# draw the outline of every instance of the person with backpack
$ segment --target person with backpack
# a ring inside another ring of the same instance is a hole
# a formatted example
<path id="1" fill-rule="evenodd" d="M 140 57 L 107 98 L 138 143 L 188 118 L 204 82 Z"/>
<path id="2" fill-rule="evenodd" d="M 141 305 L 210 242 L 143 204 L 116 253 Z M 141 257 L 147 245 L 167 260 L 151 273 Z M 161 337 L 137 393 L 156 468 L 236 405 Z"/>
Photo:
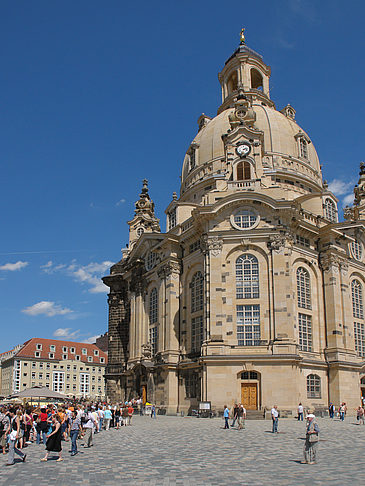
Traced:
<path id="1" fill-rule="evenodd" d="M 87 412 L 84 413 L 81 417 L 81 422 L 84 432 L 84 447 L 88 447 L 88 448 L 93 446 L 93 429 L 96 424 L 90 408 L 88 408 Z"/>

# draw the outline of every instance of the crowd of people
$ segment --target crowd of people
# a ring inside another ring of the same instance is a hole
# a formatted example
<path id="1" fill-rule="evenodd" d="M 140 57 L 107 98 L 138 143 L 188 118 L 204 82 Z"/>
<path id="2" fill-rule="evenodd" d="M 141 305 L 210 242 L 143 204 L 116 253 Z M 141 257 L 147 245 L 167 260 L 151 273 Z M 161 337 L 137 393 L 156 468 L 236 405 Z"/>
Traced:
<path id="1" fill-rule="evenodd" d="M 0 446 L 3 454 L 8 454 L 7 466 L 15 465 L 15 453 L 19 456 L 22 462 L 26 461 L 27 453 L 23 450 L 32 443 L 45 445 L 46 452 L 41 461 L 47 461 L 51 453 L 57 453 L 57 462 L 63 461 L 62 452 L 62 442 L 71 442 L 69 452 L 72 458 L 78 453 L 78 439 L 83 447 L 89 448 L 93 446 L 93 435 L 112 428 L 118 430 L 122 427 L 132 425 L 132 418 L 135 413 L 143 415 L 145 411 L 142 399 L 138 398 L 124 403 L 111 404 L 98 402 L 86 403 L 69 403 L 58 407 L 53 404 L 37 407 L 32 406 L 10 405 L 0 407 Z M 316 462 L 319 433 L 319 428 L 314 414 L 306 413 L 306 437 L 303 463 L 312 464 Z M 228 429 L 234 427 L 236 423 L 239 430 L 244 430 L 247 412 L 243 404 L 237 403 L 230 410 L 225 404 L 223 415 L 225 423 L 223 428 Z M 336 416 L 343 422 L 347 412 L 346 402 L 342 402 L 336 411 L 335 405 L 331 402 L 328 409 L 331 420 Z M 274 434 L 278 433 L 279 412 L 276 404 L 271 410 L 272 430 Z M 356 410 L 358 424 L 365 424 L 365 410 L 361 404 Z M 297 420 L 303 422 L 305 411 L 303 405 L 299 402 Z M 156 407 L 151 405 L 149 411 L 151 418 L 156 418 Z M 232 419 L 231 425 L 228 419 Z"/>
<path id="2" fill-rule="evenodd" d="M 137 399 L 128 402 L 111 405 L 103 403 L 91 403 L 85 404 L 70 403 L 58 407 L 53 404 L 37 407 L 16 405 L 18 406 L 9 405 L 0 407 L 0 444 L 3 454 L 8 454 L 7 466 L 15 465 L 15 453 L 25 462 L 27 455 L 24 449 L 32 443 L 45 445 L 46 454 L 40 461 L 47 461 L 51 452 L 58 454 L 57 462 L 63 461 L 62 452 L 62 442 L 71 442 L 70 455 L 75 456 L 78 452 L 77 441 L 81 440 L 84 447 L 93 447 L 93 435 L 112 428 L 119 429 L 123 426 L 131 426 L 134 412 L 143 415 L 144 411 L 142 399 Z M 150 415 L 153 417 L 153 410 Z"/>

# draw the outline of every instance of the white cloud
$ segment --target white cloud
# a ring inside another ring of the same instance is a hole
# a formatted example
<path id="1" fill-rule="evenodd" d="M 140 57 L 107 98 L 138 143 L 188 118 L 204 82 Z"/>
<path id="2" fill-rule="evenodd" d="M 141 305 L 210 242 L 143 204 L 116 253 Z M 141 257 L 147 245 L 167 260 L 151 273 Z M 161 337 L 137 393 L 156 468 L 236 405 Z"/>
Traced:
<path id="1" fill-rule="evenodd" d="M 87 344 L 91 344 L 95 343 L 96 339 L 100 337 L 100 335 L 95 335 L 97 336 L 93 336 L 83 340 L 80 342 Z"/>
<path id="2" fill-rule="evenodd" d="M 19 262 L 13 263 L 7 263 L 1 266 L 0 265 L 0 270 L 7 271 L 16 271 L 21 269 L 29 265 L 29 262 L 17 261 Z"/>
<path id="3" fill-rule="evenodd" d="M 347 195 L 343 198 L 343 202 L 342 200 L 344 206 L 351 205 L 353 204 L 354 200 L 354 195 L 355 194 L 351 193 Z"/>
<path id="4" fill-rule="evenodd" d="M 119 206 L 125 203 L 126 201 L 127 200 L 123 198 L 119 200 L 119 201 L 114 205 Z"/>
<path id="5" fill-rule="evenodd" d="M 338 179 L 334 179 L 329 183 L 328 187 L 330 191 L 339 196 L 346 194 L 348 194 L 351 189 L 353 189 L 355 182 L 352 180 L 348 182 L 343 181 Z"/>
<path id="6" fill-rule="evenodd" d="M 103 284 L 101 278 L 114 262 L 106 261 L 99 263 L 95 262 L 85 265 L 80 265 L 75 262 L 77 261 L 73 261 L 68 265 L 64 264 L 54 265 L 50 265 L 46 264 L 41 267 L 44 272 L 49 273 L 60 271 L 67 275 L 84 284 L 89 285 L 89 293 L 104 293 L 108 291 L 108 287 Z"/>
<path id="7" fill-rule="evenodd" d="M 59 328 L 54 331 L 53 336 L 59 338 L 66 338 L 64 339 L 76 338 L 80 331 L 81 330 L 72 331 L 72 329 L 70 328 Z"/>
<path id="8" fill-rule="evenodd" d="M 22 310 L 23 313 L 34 316 L 39 315 L 43 315 L 51 317 L 58 315 L 65 315 L 69 314 L 73 312 L 70 308 L 63 308 L 59 305 L 55 304 L 55 302 L 47 301 L 41 301 L 37 303 Z"/>

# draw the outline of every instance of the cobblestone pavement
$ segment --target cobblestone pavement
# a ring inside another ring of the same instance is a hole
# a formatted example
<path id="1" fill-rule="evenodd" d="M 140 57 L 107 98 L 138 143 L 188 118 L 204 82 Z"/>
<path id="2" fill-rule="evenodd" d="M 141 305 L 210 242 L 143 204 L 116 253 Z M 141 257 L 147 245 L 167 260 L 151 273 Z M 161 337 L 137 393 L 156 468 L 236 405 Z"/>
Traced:
<path id="1" fill-rule="evenodd" d="M 94 436 L 94 447 L 87 449 L 79 446 L 80 453 L 72 458 L 68 453 L 69 443 L 63 443 L 64 462 L 57 463 L 52 459 L 45 463 L 39 462 L 44 453 L 44 446 L 32 444 L 26 450 L 28 455 L 25 463 L 19 462 L 10 467 L 4 467 L 7 456 L 0 456 L 0 484 L 9 486 L 28 485 L 47 486 L 51 484 L 58 486 L 80 485 L 84 486 L 125 484 L 166 486 L 173 485 L 193 486 L 252 485 L 341 485 L 364 484 L 365 461 L 363 451 L 365 443 L 365 426 L 357 426 L 353 418 L 346 418 L 344 423 L 337 420 L 317 419 L 322 433 L 319 448 L 319 463 L 315 465 L 301 465 L 304 441 L 305 423 L 289 419 L 279 420 L 279 435 L 271 434 L 271 421 L 247 421 L 245 430 L 240 431 L 235 429 L 223 430 L 223 419 L 205 419 L 158 416 L 156 420 L 146 417 L 133 417 L 133 425 L 116 430 L 105 431 Z"/>

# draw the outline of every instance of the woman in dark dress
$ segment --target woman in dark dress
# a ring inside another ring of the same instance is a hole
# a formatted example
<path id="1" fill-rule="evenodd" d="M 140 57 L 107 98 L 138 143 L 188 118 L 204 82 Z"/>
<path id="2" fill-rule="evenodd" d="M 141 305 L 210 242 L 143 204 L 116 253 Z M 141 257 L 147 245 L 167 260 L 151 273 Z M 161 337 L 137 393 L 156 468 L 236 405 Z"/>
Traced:
<path id="1" fill-rule="evenodd" d="M 50 452 L 58 452 L 59 457 L 56 462 L 64 461 L 61 455 L 62 448 L 61 443 L 62 437 L 61 426 L 62 418 L 57 414 L 52 417 L 52 432 L 48 435 L 46 445 L 46 453 L 45 457 L 40 460 L 43 461 L 47 461 Z"/>

